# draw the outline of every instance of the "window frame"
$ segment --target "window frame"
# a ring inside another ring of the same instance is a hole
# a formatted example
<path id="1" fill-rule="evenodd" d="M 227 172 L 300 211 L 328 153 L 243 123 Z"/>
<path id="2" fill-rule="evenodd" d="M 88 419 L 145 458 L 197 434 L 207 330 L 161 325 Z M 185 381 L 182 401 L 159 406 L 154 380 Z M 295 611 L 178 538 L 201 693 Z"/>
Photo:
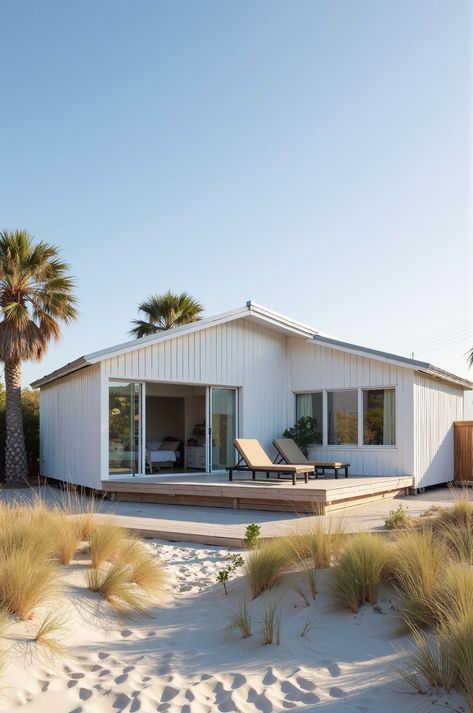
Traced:
<path id="1" fill-rule="evenodd" d="M 297 418 L 297 395 L 317 394 L 322 393 L 322 444 L 314 444 L 314 448 L 325 448 L 331 450 L 361 450 L 365 449 L 370 451 L 379 450 L 383 451 L 390 450 L 395 450 L 399 448 L 398 439 L 399 434 L 398 425 L 398 386 L 390 385 L 352 386 L 350 387 L 346 386 L 337 388 L 318 388 L 293 391 L 294 399 L 293 406 L 294 418 Z M 386 445 L 380 444 L 372 445 L 364 444 L 364 423 L 363 392 L 372 390 L 394 390 L 395 422 L 395 444 L 391 445 Z M 358 444 L 337 445 L 328 443 L 328 394 L 334 392 L 345 392 L 348 391 L 357 391 L 358 415 Z"/>

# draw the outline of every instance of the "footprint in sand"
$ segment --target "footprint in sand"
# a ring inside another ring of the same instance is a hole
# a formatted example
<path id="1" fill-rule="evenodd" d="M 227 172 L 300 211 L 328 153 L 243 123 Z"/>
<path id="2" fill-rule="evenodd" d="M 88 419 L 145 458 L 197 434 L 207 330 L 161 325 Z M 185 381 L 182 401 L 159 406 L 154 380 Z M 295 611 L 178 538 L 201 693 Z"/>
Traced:
<path id="1" fill-rule="evenodd" d="M 98 658 L 102 660 L 103 660 L 109 657 L 110 655 L 109 653 L 105 652 L 99 652 L 98 654 Z"/>
<path id="2" fill-rule="evenodd" d="M 163 690 L 161 697 L 161 701 L 162 703 L 166 703 L 170 701 L 175 698 L 178 694 L 179 690 L 171 686 L 166 686 Z"/>
<path id="3" fill-rule="evenodd" d="M 41 691 L 43 692 L 46 692 L 50 684 L 50 682 L 48 681 L 39 680 L 38 682 L 41 687 Z"/>
<path id="4" fill-rule="evenodd" d="M 124 674 L 121 674 L 114 679 L 115 684 L 119 685 L 123 683 L 128 680 L 128 676 L 126 673 L 122 673 Z"/>
<path id="5" fill-rule="evenodd" d="M 109 669 L 102 669 L 100 673 L 99 672 L 99 677 L 104 677 L 110 675 L 110 673 L 111 673 Z"/>
<path id="6" fill-rule="evenodd" d="M 156 636 L 156 632 L 154 631 L 151 631 L 147 632 L 146 636 L 148 637 L 152 637 Z"/>
<path id="7" fill-rule="evenodd" d="M 342 698 L 346 696 L 346 692 L 342 689 L 338 687 L 331 687 L 328 692 L 331 697 L 336 698 Z"/>
<path id="8" fill-rule="evenodd" d="M 281 691 L 283 692 L 284 696 L 287 701 L 292 701 L 305 704 L 313 704 L 319 702 L 319 698 L 314 694 L 309 692 L 305 692 L 301 690 L 288 681 L 284 681 L 281 685 Z"/>
<path id="9" fill-rule="evenodd" d="M 306 691 L 312 691 L 316 688 L 316 684 L 315 684 L 311 681 L 308 679 L 301 677 L 297 677 L 296 680 L 297 683 L 300 688 Z"/>
<path id="10" fill-rule="evenodd" d="M 92 697 L 92 692 L 90 689 L 84 688 L 80 688 L 79 693 L 79 698 L 83 701 L 85 701 Z"/>
<path id="11" fill-rule="evenodd" d="M 102 667 L 100 665 L 96 664 L 89 667 L 89 671 L 93 672 L 97 672 L 97 671 L 101 670 Z"/>
<path id="12" fill-rule="evenodd" d="M 116 697 L 112 707 L 117 710 L 120 711 L 124 710 L 129 704 L 130 702 L 130 698 L 126 695 L 122 693 Z"/>
<path id="13" fill-rule="evenodd" d="M 125 629 L 120 632 L 122 637 L 123 637 L 127 638 L 131 636 L 133 632 L 132 631 L 128 629 Z"/>
<path id="14" fill-rule="evenodd" d="M 273 709 L 272 703 L 266 696 L 264 692 L 258 695 L 254 688 L 249 688 L 247 699 L 248 703 L 252 703 L 258 711 L 262 711 L 262 713 L 270 713 Z"/>
<path id="15" fill-rule="evenodd" d="M 338 664 L 337 663 L 333 663 L 329 665 L 328 664 L 327 669 L 333 678 L 337 677 L 341 675 L 341 670 Z"/>
<path id="16" fill-rule="evenodd" d="M 80 672 L 75 672 L 70 674 L 70 678 L 78 680 L 81 679 L 85 677 L 85 674 Z"/>
<path id="17" fill-rule="evenodd" d="M 272 685 L 277 682 L 277 678 L 274 673 L 272 667 L 268 667 L 262 681 L 263 685 Z"/>
<path id="18" fill-rule="evenodd" d="M 244 685 L 246 683 L 246 679 L 242 674 L 238 673 L 237 673 L 233 675 L 233 681 L 231 687 L 233 689 L 237 689 Z"/>
<path id="19" fill-rule="evenodd" d="M 78 681 L 73 679 L 72 679 L 68 681 L 67 686 L 70 689 L 74 687 L 78 684 Z"/>

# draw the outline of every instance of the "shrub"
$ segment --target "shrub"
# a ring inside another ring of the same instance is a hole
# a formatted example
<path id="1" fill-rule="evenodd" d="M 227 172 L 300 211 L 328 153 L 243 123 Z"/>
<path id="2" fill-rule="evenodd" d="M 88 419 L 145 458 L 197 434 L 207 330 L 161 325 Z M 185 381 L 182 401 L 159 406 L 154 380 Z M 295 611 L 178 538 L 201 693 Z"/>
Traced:
<path id="1" fill-rule="evenodd" d="M 260 546 L 249 553 L 244 565 L 244 571 L 250 590 L 252 598 L 256 598 L 264 591 L 274 586 L 281 578 L 288 565 L 287 549 L 280 540 L 269 540 L 260 544 Z"/>
<path id="2" fill-rule="evenodd" d="M 361 533 L 352 537 L 341 553 L 338 562 L 333 571 L 332 590 L 337 601 L 357 613 L 360 605 L 367 603 L 374 604 L 377 600 L 378 592 L 385 570 L 388 558 L 388 547 L 381 537 L 370 533 Z"/>
<path id="3" fill-rule="evenodd" d="M 321 443 L 321 435 L 317 428 L 318 427 L 317 420 L 310 416 L 307 416 L 299 418 L 294 426 L 284 431 L 283 436 L 284 438 L 293 439 L 307 458 L 308 455 L 308 445 L 315 443 Z"/>
<path id="4" fill-rule="evenodd" d="M 243 557 L 239 554 L 235 554 L 228 551 L 227 556 L 229 563 L 226 567 L 218 571 L 216 578 L 216 581 L 222 585 L 224 589 L 225 595 L 228 595 L 227 585 L 229 581 L 231 575 L 235 572 L 237 568 L 244 566 L 244 561 Z"/>
<path id="5" fill-rule="evenodd" d="M 245 546 L 250 549 L 254 549 L 257 544 L 258 540 L 260 536 L 261 528 L 258 524 L 252 523 L 247 526 L 246 528 L 244 542 Z"/>
<path id="6" fill-rule="evenodd" d="M 413 520 L 411 516 L 407 512 L 405 508 L 402 504 L 400 504 L 395 510 L 391 510 L 388 516 L 386 517 L 384 525 L 385 525 L 385 529 L 390 530 L 396 529 L 397 530 L 402 529 L 406 529 L 412 526 Z"/>
<path id="7" fill-rule="evenodd" d="M 56 568 L 52 562 L 37 557 L 33 549 L 19 549 L 2 556 L 0 560 L 0 606 L 22 619 L 30 618 L 34 608 L 52 596 L 57 588 L 58 581 Z"/>
<path id="8" fill-rule="evenodd" d="M 96 524 L 92 526 L 89 536 L 89 548 L 92 566 L 93 568 L 97 568 L 105 562 L 111 560 L 116 557 L 122 546 L 125 534 L 124 530 L 114 523 L 108 523 L 106 524 Z"/>

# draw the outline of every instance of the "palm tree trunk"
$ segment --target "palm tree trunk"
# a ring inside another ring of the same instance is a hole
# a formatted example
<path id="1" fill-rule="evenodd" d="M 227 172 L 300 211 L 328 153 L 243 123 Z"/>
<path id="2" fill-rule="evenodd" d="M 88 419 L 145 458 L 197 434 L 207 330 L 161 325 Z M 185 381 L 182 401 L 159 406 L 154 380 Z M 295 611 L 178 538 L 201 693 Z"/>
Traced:
<path id="1" fill-rule="evenodd" d="M 5 482 L 17 482 L 25 480 L 28 474 L 28 470 L 23 425 L 23 421 L 21 401 L 21 364 L 19 360 L 11 360 L 6 362 L 4 367 L 6 394 L 6 434 L 5 457 Z"/>

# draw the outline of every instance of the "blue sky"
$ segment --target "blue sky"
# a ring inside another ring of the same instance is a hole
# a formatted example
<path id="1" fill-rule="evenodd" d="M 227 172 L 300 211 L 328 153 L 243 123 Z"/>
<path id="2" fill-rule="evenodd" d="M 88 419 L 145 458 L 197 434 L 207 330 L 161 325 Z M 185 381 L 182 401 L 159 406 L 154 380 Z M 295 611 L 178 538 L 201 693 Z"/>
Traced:
<path id="1" fill-rule="evenodd" d="M 251 299 L 343 339 L 424 359 L 468 377 L 464 353 L 473 344 L 471 270 L 471 18 L 468 0 L 334 0 L 144 1 L 0 0 L 0 76 L 2 103 L 0 141 L 0 226 L 26 228 L 37 238 L 58 244 L 77 278 L 80 318 L 40 364 L 24 365 L 25 384 L 80 355 L 125 340 L 139 301 L 154 292 L 188 290 L 205 304 L 207 314 L 219 313 Z"/>

